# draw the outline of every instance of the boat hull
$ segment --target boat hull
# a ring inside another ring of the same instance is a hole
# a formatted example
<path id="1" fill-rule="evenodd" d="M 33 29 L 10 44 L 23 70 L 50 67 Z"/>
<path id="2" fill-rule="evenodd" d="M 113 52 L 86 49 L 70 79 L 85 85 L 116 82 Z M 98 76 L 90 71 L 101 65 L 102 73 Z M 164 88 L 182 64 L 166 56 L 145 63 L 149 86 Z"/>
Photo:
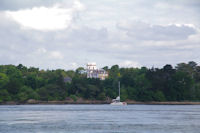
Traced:
<path id="1" fill-rule="evenodd" d="M 127 105 L 127 103 L 125 102 L 114 102 L 109 105 Z"/>

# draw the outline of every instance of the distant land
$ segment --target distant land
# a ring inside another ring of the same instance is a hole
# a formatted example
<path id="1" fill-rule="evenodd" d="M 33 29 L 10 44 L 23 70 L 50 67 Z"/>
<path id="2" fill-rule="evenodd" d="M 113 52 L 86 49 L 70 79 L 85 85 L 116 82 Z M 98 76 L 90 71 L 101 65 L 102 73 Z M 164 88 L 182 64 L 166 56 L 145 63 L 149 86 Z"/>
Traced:
<path id="1" fill-rule="evenodd" d="M 179 63 L 173 68 L 170 64 L 166 64 L 163 68 L 148 68 L 144 67 L 138 68 L 121 68 L 117 65 L 114 65 L 110 68 L 106 66 L 103 68 L 108 74 L 104 81 L 97 78 L 87 78 L 86 70 L 82 67 L 77 68 L 75 71 L 71 70 L 64 70 L 60 69 L 54 70 L 40 70 L 39 68 L 31 67 L 27 67 L 21 64 L 17 65 L 0 65 L 0 104 L 10 104 L 8 105 L 17 104 L 109 104 L 113 98 L 118 97 L 118 80 L 121 84 L 121 101 L 125 101 L 129 104 L 158 104 L 171 105 L 200 104 L 200 67 L 194 60 L 187 63 Z"/>

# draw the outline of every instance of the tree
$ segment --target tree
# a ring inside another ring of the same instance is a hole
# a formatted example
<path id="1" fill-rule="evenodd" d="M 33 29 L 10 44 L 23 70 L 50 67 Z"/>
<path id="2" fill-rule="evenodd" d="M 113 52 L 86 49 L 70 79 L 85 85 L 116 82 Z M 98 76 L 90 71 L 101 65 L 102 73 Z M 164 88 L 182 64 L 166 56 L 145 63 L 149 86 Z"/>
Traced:
<path id="1" fill-rule="evenodd" d="M 10 94 L 16 95 L 21 87 L 23 86 L 24 82 L 21 71 L 20 71 L 14 66 L 7 66 L 6 71 L 7 76 L 9 77 L 9 81 L 6 86 L 6 88 Z"/>
<path id="2" fill-rule="evenodd" d="M 192 88 L 194 83 L 191 77 L 187 73 L 183 72 L 177 72 L 173 77 L 172 87 L 169 91 L 169 96 L 168 94 L 167 100 L 171 100 L 169 99 L 180 101 L 187 100 L 191 100 L 191 88 Z"/>
<path id="3" fill-rule="evenodd" d="M 6 89 L 0 89 L 0 102 L 10 101 L 11 99 L 10 95 Z"/>
<path id="4" fill-rule="evenodd" d="M 147 69 L 146 67 L 138 68 L 121 68 L 117 65 L 113 65 L 110 69 L 108 67 L 104 67 L 105 70 L 109 72 L 109 78 L 104 80 L 94 79 L 88 79 L 84 73 L 82 73 L 84 69 L 80 67 L 75 71 L 71 70 L 67 71 L 61 69 L 53 70 L 39 70 L 39 68 L 32 67 L 28 68 L 20 64 L 18 66 L 10 65 L 0 65 L 0 102 L 9 101 L 11 100 L 16 101 L 24 102 L 29 99 L 50 100 L 64 100 L 68 96 L 75 96 L 77 100 L 77 98 L 81 97 L 87 99 L 92 99 L 105 100 L 106 97 L 115 98 L 118 94 L 118 83 L 120 80 L 121 86 L 121 99 L 123 100 L 128 99 L 140 101 L 183 101 L 187 100 L 191 101 L 193 100 L 197 101 L 200 100 L 200 67 L 193 61 L 189 61 L 191 62 L 178 64 L 174 69 L 169 63 L 161 68 L 155 68 Z M 65 82 L 63 77 L 69 77 L 73 80 L 70 82 Z"/>
<path id="5" fill-rule="evenodd" d="M 189 64 L 183 63 L 178 64 L 176 68 L 178 72 L 179 71 L 180 71 L 188 73 L 191 77 L 193 80 L 197 69 L 197 63 L 193 61 L 191 61 L 189 62 L 187 63 Z"/>
<path id="6" fill-rule="evenodd" d="M 36 91 L 39 96 L 39 100 L 46 101 L 48 101 L 48 95 L 49 97 L 48 90 L 45 88 L 47 87 L 40 87 L 42 88 L 38 88 Z"/>
<path id="7" fill-rule="evenodd" d="M 117 65 L 113 65 L 109 71 L 109 78 L 114 79 L 118 79 L 119 77 L 118 78 L 119 72 L 119 66 Z"/>
<path id="8" fill-rule="evenodd" d="M 21 64 L 19 64 L 16 68 L 22 72 L 23 73 L 27 73 L 28 70 L 26 66 L 24 66 Z"/>
<path id="9" fill-rule="evenodd" d="M 98 94 L 99 94 L 100 91 L 98 87 L 94 85 L 90 85 L 90 83 L 87 87 L 86 96 L 86 98 L 91 99 L 96 99 Z"/>
<path id="10" fill-rule="evenodd" d="M 137 90 L 135 88 L 128 86 L 130 87 L 126 87 L 128 95 L 128 99 L 132 100 L 136 100 L 137 98 L 136 99 L 137 95 Z"/>
<path id="11" fill-rule="evenodd" d="M 162 94 L 164 94 L 166 98 L 170 99 L 170 90 L 173 90 L 173 85 L 172 87 L 173 81 L 172 83 L 173 77 L 173 76 L 176 72 L 171 65 L 166 65 L 161 69 L 157 69 L 159 68 L 154 69 L 154 68 L 148 70 L 146 75 L 147 75 L 148 80 L 151 82 L 151 89 L 153 92 L 160 91 L 164 93 Z"/>
<path id="12" fill-rule="evenodd" d="M 80 67 L 76 69 L 76 73 L 79 74 L 81 74 L 85 72 L 85 69 L 82 67 Z"/>
<path id="13" fill-rule="evenodd" d="M 139 101 L 154 101 L 153 96 L 154 95 L 153 91 L 149 90 L 150 89 L 146 89 L 140 88 L 142 89 L 137 89 L 136 94 L 137 95 L 136 100 Z"/>
<path id="14" fill-rule="evenodd" d="M 6 86 L 9 81 L 9 79 L 6 74 L 2 73 L 0 73 L 0 89 L 4 88 L 5 86 L 5 84 Z"/>
<path id="15" fill-rule="evenodd" d="M 120 97 L 121 101 L 124 101 L 128 99 L 128 93 L 126 88 L 121 87 L 120 92 L 121 93 Z"/>
<path id="16" fill-rule="evenodd" d="M 104 92 L 102 92 L 98 94 L 97 99 L 98 100 L 105 100 L 106 98 L 106 96 Z"/>
<path id="17" fill-rule="evenodd" d="M 108 66 L 106 66 L 101 69 L 104 69 L 106 71 L 110 70 L 109 69 Z"/>
<path id="18" fill-rule="evenodd" d="M 38 87 L 37 83 L 36 74 L 34 73 L 30 73 L 30 74 L 26 76 L 25 81 L 25 85 L 26 85 L 34 89 L 36 89 Z"/>
<path id="19" fill-rule="evenodd" d="M 166 101 L 166 99 L 162 91 L 156 91 L 153 96 L 154 101 Z"/>
<path id="20" fill-rule="evenodd" d="M 37 100 L 39 97 L 39 95 L 31 88 L 27 86 L 22 86 L 24 87 L 20 88 L 20 90 L 18 94 L 17 93 L 17 98 L 20 102 L 24 102 L 28 100 L 29 99 L 33 99 Z"/>

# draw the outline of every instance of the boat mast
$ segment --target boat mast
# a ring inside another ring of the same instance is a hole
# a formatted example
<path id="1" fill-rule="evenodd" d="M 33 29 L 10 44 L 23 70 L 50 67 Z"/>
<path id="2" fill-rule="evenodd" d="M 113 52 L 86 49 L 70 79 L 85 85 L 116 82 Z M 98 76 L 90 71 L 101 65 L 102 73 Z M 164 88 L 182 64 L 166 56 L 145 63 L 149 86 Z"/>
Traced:
<path id="1" fill-rule="evenodd" d="M 120 81 L 118 82 L 119 88 L 119 99 L 120 97 Z"/>

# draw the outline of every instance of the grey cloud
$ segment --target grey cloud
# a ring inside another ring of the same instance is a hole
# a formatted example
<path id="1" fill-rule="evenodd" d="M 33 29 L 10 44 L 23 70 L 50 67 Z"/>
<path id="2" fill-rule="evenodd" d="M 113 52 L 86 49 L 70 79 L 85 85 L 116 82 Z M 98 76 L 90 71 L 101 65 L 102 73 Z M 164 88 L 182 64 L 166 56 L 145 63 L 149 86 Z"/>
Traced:
<path id="1" fill-rule="evenodd" d="M 26 30 L 20 29 L 19 25 L 8 19 L 4 18 L 0 16 L 3 21 L 0 21 L 0 60 L 1 64 L 17 64 L 21 63 L 28 66 L 34 66 L 39 67 L 45 69 L 54 69 L 58 68 L 71 69 L 70 63 L 75 62 L 80 66 L 82 66 L 88 61 L 95 61 L 99 64 L 99 68 L 107 65 L 110 66 L 114 64 L 118 64 L 126 60 L 134 61 L 138 62 L 142 65 L 149 67 L 153 66 L 162 66 L 167 63 L 174 64 L 196 58 L 197 54 L 199 57 L 199 52 L 193 49 L 189 49 L 191 51 L 197 53 L 192 55 L 191 52 L 187 51 L 188 49 L 182 50 L 176 50 L 183 45 L 190 45 L 194 42 L 178 42 L 177 46 L 148 46 L 143 45 L 144 41 L 144 38 L 136 39 L 133 38 L 132 35 L 127 38 L 123 38 L 121 32 L 132 32 L 133 27 L 129 28 L 125 27 L 112 33 L 106 28 L 94 28 L 82 26 L 76 27 L 77 28 L 70 27 L 64 30 L 51 32 L 44 32 L 32 30 Z M 169 31 L 179 27 L 173 27 L 167 26 L 167 30 L 163 27 L 150 27 L 147 23 L 136 27 L 138 33 L 147 32 L 147 29 L 153 30 L 151 28 L 159 30 L 152 33 L 153 35 L 160 33 L 162 31 L 164 35 L 168 35 Z M 63 59 L 56 60 L 52 58 L 47 54 L 53 51 L 58 51 L 63 55 Z M 190 29 L 191 28 L 186 26 L 184 27 L 180 27 L 179 32 Z M 45 49 L 46 51 L 42 53 L 36 53 L 40 49 Z M 145 37 L 145 42 L 148 43 L 149 39 L 148 41 Z M 162 41 L 167 44 L 169 40 L 166 41 Z M 154 40 L 155 44 L 158 40 Z M 113 47 L 114 44 L 117 47 Z M 177 53 L 177 55 L 173 55 Z"/>
<path id="2" fill-rule="evenodd" d="M 172 2 L 172 4 L 178 4 L 186 7 L 190 7 L 194 9 L 199 11 L 200 10 L 199 6 L 200 8 L 200 1 L 198 0 L 175 0 L 170 2 Z"/>
<path id="3" fill-rule="evenodd" d="M 92 7 L 86 4 L 91 2 L 89 1 L 86 2 L 82 1 L 87 7 L 88 14 L 84 11 L 80 13 L 76 20 L 73 20 L 73 24 L 66 29 L 57 31 L 42 32 L 42 31 L 20 29 L 20 25 L 8 19 L 0 13 L 0 64 L 16 64 L 21 63 L 27 66 L 34 66 L 46 69 L 55 69 L 59 68 L 68 69 L 72 69 L 71 63 L 76 62 L 79 66 L 83 66 L 88 61 L 96 61 L 99 67 L 108 66 L 122 62 L 126 60 L 139 62 L 142 65 L 149 67 L 153 66 L 158 67 L 162 66 L 168 63 L 174 65 L 180 62 L 188 62 L 189 60 L 193 60 L 197 62 L 200 56 L 199 51 L 199 47 L 197 47 L 200 43 L 197 38 L 196 42 L 191 39 L 186 39 L 190 36 L 200 33 L 192 27 L 184 26 L 178 27 L 175 25 L 162 26 L 158 24 L 166 24 L 172 22 L 168 13 L 171 10 L 165 9 L 167 13 L 160 16 L 157 15 L 161 12 L 155 12 L 158 10 L 162 12 L 165 10 L 156 9 L 149 10 L 157 2 L 153 1 L 147 1 L 151 4 L 149 9 L 148 4 L 144 5 L 145 1 L 139 0 L 135 3 L 132 0 L 130 5 L 128 1 L 123 1 L 121 6 L 118 2 L 113 5 L 113 1 L 109 2 L 103 0 L 100 2 L 92 1 Z M 50 6 L 58 2 L 67 2 L 64 0 L 31 0 L 28 2 L 24 0 L 18 0 L 14 1 L 10 0 L 0 0 L 0 10 L 16 10 L 24 8 L 30 8 L 36 6 Z M 175 12 L 173 17 L 176 20 L 180 20 L 184 24 L 190 23 L 193 24 L 200 18 L 196 17 L 197 13 L 188 21 L 184 15 L 177 18 L 174 17 L 179 15 Z M 57 60 L 51 57 L 48 53 L 58 51 L 64 58 Z M 115 28 L 115 24 L 120 20 L 128 21 L 126 22 L 132 25 L 118 25 Z M 131 20 L 136 21 L 144 20 L 144 22 L 150 22 L 150 24 L 144 23 L 132 23 Z M 167 22 L 161 23 L 157 22 L 159 19 L 163 19 L 168 21 Z M 102 14 L 99 16 L 95 14 L 91 17 L 90 13 L 96 12 Z M 99 7 L 98 11 L 94 8 L 100 3 L 103 7 Z M 161 42 L 165 45 L 153 45 L 153 43 L 158 43 Z M 106 6 L 106 12 L 110 11 L 110 15 L 104 12 L 104 6 Z M 192 11 L 195 4 L 191 3 L 190 7 Z M 173 4 L 177 5 L 178 3 L 169 1 L 169 4 Z M 182 2 L 181 5 L 187 7 L 187 3 Z M 142 6 L 147 9 L 143 10 L 140 10 Z M 112 23 L 107 24 L 109 18 Z M 168 43 L 173 43 L 176 45 L 168 45 Z M 186 19 L 177 19 L 183 17 Z M 135 20 L 131 18 L 135 16 Z"/>
<path id="4" fill-rule="evenodd" d="M 82 28 L 72 30 L 68 35 L 67 37 L 68 41 L 71 41 L 77 43 L 82 43 L 84 46 L 84 43 L 88 43 L 85 45 L 89 44 L 94 45 L 100 43 L 102 43 L 107 40 L 108 36 L 108 33 L 106 28 L 97 29 L 86 27 L 80 27 Z"/>
<path id="5" fill-rule="evenodd" d="M 156 41 L 163 40 L 169 41 L 174 40 L 184 40 L 188 38 L 188 36 L 189 36 L 196 33 L 196 30 L 193 28 L 188 26 L 182 25 L 183 26 L 169 25 L 164 26 L 158 25 L 152 25 L 152 26 L 148 24 L 140 22 L 136 22 L 136 23 L 131 24 L 131 26 L 127 27 L 124 28 L 122 25 L 122 28 L 119 24 L 118 28 L 123 30 L 127 32 L 127 35 L 136 39 L 141 40 L 152 40 Z"/>
<path id="6" fill-rule="evenodd" d="M 56 3 L 65 3 L 65 6 L 71 6 L 73 2 L 73 0 L 0 0 L 0 10 L 18 10 L 26 8 L 32 8 L 38 6 L 44 6 L 48 7 L 51 6 Z"/>
<path id="7" fill-rule="evenodd" d="M 7 18 L 0 15 L 1 20 L 0 23 L 0 64 L 17 64 L 21 63 L 28 66 L 37 66 L 44 69 L 48 68 L 53 69 L 59 68 L 72 69 L 70 65 L 71 62 L 76 62 L 80 65 L 86 64 L 85 60 L 91 58 L 97 58 L 98 54 L 98 49 L 97 45 L 101 46 L 101 42 L 107 39 L 107 29 L 104 28 L 100 29 L 95 29 L 87 27 L 81 27 L 78 29 L 69 28 L 65 30 L 48 32 L 45 32 L 33 30 L 20 29 L 20 25 Z M 58 51 L 63 57 L 63 59 L 56 60 L 55 58 L 51 58 L 50 54 L 55 51 Z"/>
<path id="8" fill-rule="evenodd" d="M 6 28 L 2 31 L 3 27 L 0 28 L 0 31 L 6 33 L 3 37 L 1 33 L 0 47 L 1 47 L 0 51 L 1 63 L 4 64 L 15 64 L 22 63 L 28 66 L 34 66 L 39 67 L 45 69 L 49 68 L 54 69 L 58 68 L 71 69 L 70 62 L 77 62 L 78 66 L 82 66 L 88 61 L 96 61 L 99 65 L 100 68 L 106 65 L 110 66 L 126 60 L 136 61 L 145 66 L 151 67 L 152 66 L 160 66 L 165 65 L 166 62 L 172 64 L 181 60 L 183 55 L 188 55 L 184 56 L 185 60 L 195 57 L 186 51 L 180 51 L 176 59 L 173 54 L 178 52 L 170 49 L 166 50 L 166 47 L 162 47 L 142 46 L 142 41 L 138 40 L 135 44 L 128 43 L 122 40 L 121 41 L 110 40 L 107 36 L 111 33 L 104 29 L 95 29 L 87 27 L 79 27 L 79 29 L 73 29 L 73 28 L 57 32 L 49 32 L 27 31 L 22 30 L 18 27 L 13 26 L 6 32 Z M 65 57 L 61 60 L 55 60 L 49 57 L 48 53 L 55 50 L 60 52 Z M 47 53 L 34 53 L 41 48 L 46 49 Z M 119 44 L 119 48 L 111 48 L 112 44 L 118 42 Z M 130 45 L 129 49 L 123 49 L 123 45 Z M 10 42 L 15 48 L 14 49 L 10 48 Z M 9 41 L 9 37 L 13 40 L 9 42 Z M 6 35 L 9 36 L 7 39 L 5 37 Z M 40 36 L 41 40 L 36 37 Z M 116 40 L 117 40 L 118 36 L 116 36 Z M 7 32 L 10 32 L 9 35 Z"/>

